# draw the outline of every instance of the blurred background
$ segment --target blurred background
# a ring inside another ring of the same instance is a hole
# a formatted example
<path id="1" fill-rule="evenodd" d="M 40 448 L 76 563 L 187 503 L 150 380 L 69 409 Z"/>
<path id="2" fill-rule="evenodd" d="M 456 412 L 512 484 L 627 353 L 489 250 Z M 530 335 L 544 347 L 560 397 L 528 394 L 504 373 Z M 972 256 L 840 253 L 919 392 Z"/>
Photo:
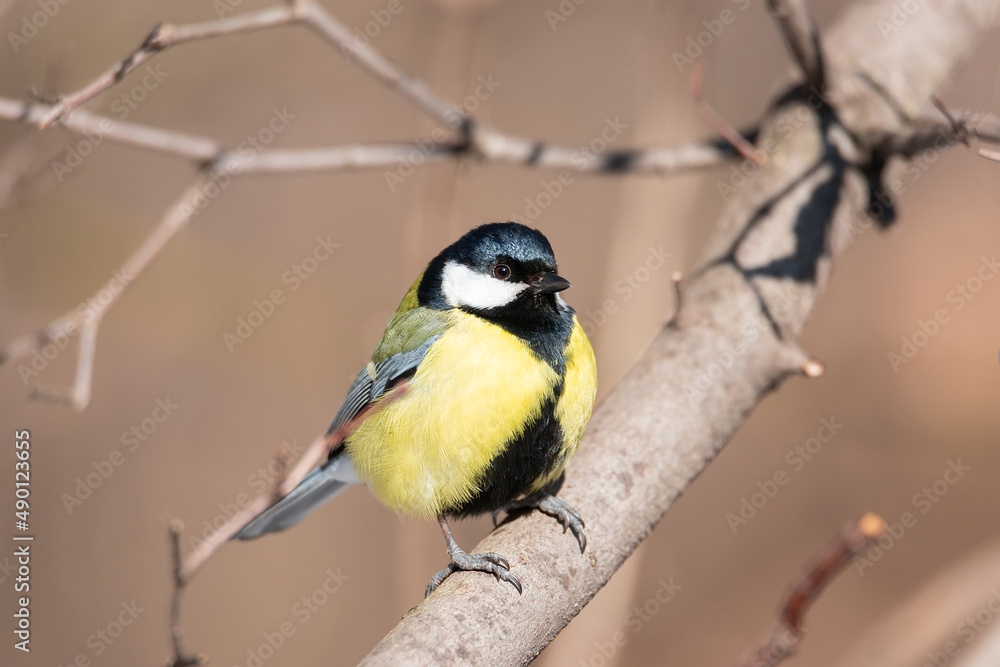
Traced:
<path id="1" fill-rule="evenodd" d="M 729 168 L 671 178 L 577 176 L 545 208 L 531 208 L 555 173 L 465 162 L 421 166 L 397 183 L 389 170 L 237 178 L 177 236 L 107 316 L 100 331 L 91 405 L 85 412 L 28 400 L 19 361 L 0 368 L 4 433 L 0 461 L 0 517 L 11 518 L 14 474 L 13 429 L 32 431 L 32 653 L 12 650 L 13 578 L 7 545 L 0 552 L 1 663 L 15 665 L 157 665 L 169 655 L 166 621 L 171 579 L 165 524 L 173 516 L 185 522 L 185 550 L 246 495 L 254 496 L 274 479 L 267 465 L 282 442 L 296 452 L 325 428 L 403 294 L 431 256 L 476 223 L 526 217 L 549 237 L 573 288 L 566 296 L 591 331 L 599 362 L 601 396 L 610 391 L 674 309 L 670 273 L 691 270 L 723 204 L 717 184 L 730 182 Z M 907 177 L 896 227 L 863 233 L 843 259 L 805 332 L 803 346 L 827 364 L 820 380 L 791 379 L 765 401 L 611 582 L 537 660 L 542 665 L 732 664 L 770 625 L 780 602 L 805 563 L 848 521 L 872 510 L 894 522 L 910 511 L 916 522 L 869 567 L 849 567 L 813 608 L 797 665 L 851 664 L 851 652 L 932 578 L 997 538 L 1000 413 L 997 409 L 1000 279 L 968 282 L 1000 248 L 1000 167 L 959 146 Z M 789 72 L 789 60 L 762 3 L 715 1 L 583 3 L 478 1 L 401 2 L 386 21 L 388 2 L 326 2 L 342 21 L 453 101 L 472 99 L 476 116 L 512 133 L 585 149 L 612 122 L 624 126 L 611 148 L 671 144 L 708 135 L 688 95 L 689 65 L 675 58 L 725 10 L 734 17 L 704 50 L 707 100 L 736 127 L 753 122 Z M 434 523 L 399 519 L 357 487 L 285 534 L 225 548 L 188 588 L 182 614 L 189 646 L 221 665 L 355 664 L 421 599 L 427 579 L 445 563 L 444 545 Z M 235 146 L 267 125 L 277 110 L 293 114 L 270 148 L 308 147 L 428 137 L 435 126 L 304 28 L 284 28 L 180 46 L 157 56 L 155 84 L 144 67 L 87 107 L 119 119 L 193 132 Z M 150 231 L 195 173 L 186 162 L 103 142 L 67 173 L 57 167 L 80 138 L 56 127 L 41 135 L 27 126 L 1 123 L 0 150 L 26 175 L 6 198 L 0 219 L 0 340 L 38 328 L 92 296 Z M 194 22 L 267 6 L 256 0 L 67 3 L 25 42 L 11 41 L 41 9 L 36 0 L 3 4 L 0 95 L 21 99 L 28 89 L 73 91 L 136 47 L 156 21 Z M 1000 40 L 988 37 L 940 94 L 954 108 L 1000 112 Z M 996 579 L 942 619 L 938 597 L 926 604 L 922 638 L 936 651 L 954 634 L 968 655 L 989 624 L 964 643 L 955 624 L 988 601 Z M 228 346 L 223 338 L 277 288 L 287 297 L 244 343 Z M 942 308 L 949 317 L 907 363 L 894 369 L 887 360 Z M 73 379 L 75 343 L 28 381 L 64 387 Z M 743 526 L 728 520 L 780 470 L 789 480 Z M 617 287 L 658 251 L 670 257 L 626 298 Z M 469 548 L 490 530 L 486 518 L 457 525 L 457 540 Z M 821 27 L 832 23 L 848 2 L 809 2 Z M 320 239 L 339 245 L 327 260 L 311 262 Z M 667 604 L 649 603 L 671 581 L 682 588 Z M 810 442 L 830 420 L 840 425 L 826 443 Z M 939 482 L 956 461 L 969 469 L 953 483 Z M 616 300 L 615 314 L 599 312 L 605 299 Z M 959 285 L 980 290 L 958 299 Z"/>

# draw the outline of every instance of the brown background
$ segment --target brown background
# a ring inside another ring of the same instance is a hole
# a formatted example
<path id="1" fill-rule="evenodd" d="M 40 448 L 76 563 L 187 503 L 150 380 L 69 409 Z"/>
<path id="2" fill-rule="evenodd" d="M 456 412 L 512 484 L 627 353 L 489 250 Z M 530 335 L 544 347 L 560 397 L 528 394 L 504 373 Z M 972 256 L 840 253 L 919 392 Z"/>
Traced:
<path id="1" fill-rule="evenodd" d="M 106 318 L 100 334 L 92 404 L 85 413 L 29 401 L 15 363 L 0 370 L 4 428 L 0 472 L 0 535 L 12 534 L 13 429 L 31 429 L 34 550 L 32 577 L 33 651 L 28 657 L 11 650 L 12 579 L 0 581 L 0 663 L 63 666 L 83 654 L 99 665 L 157 665 L 168 653 L 165 624 L 169 585 L 165 517 L 179 516 L 193 535 L 254 484 L 252 476 L 283 441 L 305 444 L 326 425 L 406 288 L 432 255 L 470 226 L 519 214 L 556 174 L 462 162 L 423 167 L 390 193 L 383 171 L 239 178 L 181 233 Z M 847 521 L 870 509 L 892 520 L 915 511 L 918 523 L 863 576 L 850 567 L 816 605 L 798 665 L 830 665 L 922 583 L 996 534 L 999 413 L 997 409 L 1000 280 L 992 280 L 959 312 L 946 300 L 948 292 L 997 251 L 1000 167 L 958 147 L 907 184 L 896 228 L 863 234 L 838 266 L 802 344 L 828 364 L 819 381 L 791 380 L 766 401 L 615 578 L 542 655 L 539 665 L 731 664 L 768 626 L 777 604 L 805 560 Z M 405 3 L 372 43 L 454 100 L 471 94 L 480 75 L 501 83 L 476 115 L 513 133 L 579 147 L 597 137 L 610 117 L 629 125 L 614 147 L 672 143 L 707 135 L 671 55 L 727 8 L 736 18 L 706 50 L 708 98 L 736 126 L 755 119 L 790 68 L 763 3 L 698 2 L 586 2 L 552 31 L 544 13 L 558 5 L 554 1 Z M 434 524 L 397 519 L 357 487 L 285 535 L 227 547 L 196 580 L 184 601 L 189 643 L 221 665 L 248 665 L 248 653 L 288 620 L 296 631 L 265 665 L 354 664 L 421 598 L 425 581 L 446 562 L 443 544 Z M 303 147 L 428 136 L 435 126 L 302 28 L 282 29 L 182 46 L 154 60 L 167 75 L 127 120 L 190 131 L 236 145 L 285 107 L 296 116 L 271 147 Z M 32 145 L 33 172 L 2 211 L 0 254 L 0 338 L 6 340 L 43 324 L 91 295 L 154 225 L 194 172 L 181 161 L 104 143 L 60 184 L 51 167 L 78 138 L 55 128 Z M 722 204 L 715 184 L 730 175 L 723 169 L 675 178 L 579 176 L 535 221 L 556 247 L 562 272 L 575 283 L 567 297 L 583 316 L 613 298 L 619 308 L 595 334 L 602 395 L 612 388 L 674 308 L 669 272 L 690 270 Z M 74 90 L 134 47 L 158 19 L 184 23 L 216 17 L 209 0 L 141 4 L 119 0 L 69 3 L 17 54 L 0 44 L 0 95 L 20 97 L 28 87 Z M 952 107 L 998 111 L 1000 41 L 992 38 L 941 93 Z M 287 301 L 231 355 L 221 337 L 275 288 L 285 289 Z M 941 307 L 952 317 L 911 362 L 894 373 L 885 357 Z M 791 479 L 735 536 L 725 518 L 781 468 Z M 70 515 L 61 498 L 117 448 L 126 460 Z M 328 235 L 341 247 L 294 293 L 280 277 Z M 959 459 L 972 469 L 925 515 L 914 508 L 913 497 Z M 156 400 L 168 397 L 180 407 L 134 452 L 123 451 L 121 434 L 151 416 Z M 844 427 L 801 471 L 794 472 L 785 454 L 815 435 L 825 417 Z M 628 301 L 614 287 L 662 245 L 670 260 Z M 626 617 L 672 577 L 682 590 L 634 634 Z M 293 605 L 323 585 L 328 568 L 350 579 L 303 624 Z M 132 601 L 145 611 L 98 657 L 92 636 Z M 350 27 L 360 27 L 387 3 L 326 3 Z M 75 358 L 71 347 L 38 377 L 46 385 L 69 383 Z M 37 10 L 36 2 L 14 2 L 0 20 L 4 37 Z M 457 539 L 470 548 L 490 527 L 483 519 L 458 525 Z M 142 81 L 138 73 L 90 106 L 111 116 L 114 99 Z M 0 124 L 0 146 L 11 146 L 34 133 L 30 128 Z M 833 21 L 845 3 L 811 2 L 820 25 Z M 629 639 L 606 664 L 599 648 L 619 630 Z M 240 11 L 265 5 L 247 0 Z"/>

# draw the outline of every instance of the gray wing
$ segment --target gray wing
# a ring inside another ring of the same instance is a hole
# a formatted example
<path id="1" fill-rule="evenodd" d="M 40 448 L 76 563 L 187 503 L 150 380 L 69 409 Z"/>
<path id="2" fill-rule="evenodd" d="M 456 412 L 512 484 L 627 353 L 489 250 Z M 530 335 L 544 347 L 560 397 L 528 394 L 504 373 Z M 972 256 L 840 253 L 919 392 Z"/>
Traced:
<path id="1" fill-rule="evenodd" d="M 440 338 L 440 333 L 428 339 L 418 348 L 391 356 L 376 365 L 372 374 L 367 367 L 359 373 L 349 390 L 344 402 L 334 418 L 326 434 L 329 435 L 341 428 L 363 409 L 378 399 L 399 380 L 413 374 L 426 354 L 430 346 Z"/>
<path id="2" fill-rule="evenodd" d="M 329 460 L 308 474 L 292 492 L 254 519 L 235 535 L 233 539 L 246 540 L 289 528 L 315 509 L 328 501 L 352 484 L 359 483 L 349 456 L 341 445 L 331 453 Z M 372 375 L 367 368 L 361 371 L 350 388 L 346 398 L 326 434 L 334 433 L 366 407 L 380 397 L 399 380 L 413 374 L 426 354 L 427 350 L 441 335 L 435 335 L 418 348 L 392 356 L 376 365 Z"/>

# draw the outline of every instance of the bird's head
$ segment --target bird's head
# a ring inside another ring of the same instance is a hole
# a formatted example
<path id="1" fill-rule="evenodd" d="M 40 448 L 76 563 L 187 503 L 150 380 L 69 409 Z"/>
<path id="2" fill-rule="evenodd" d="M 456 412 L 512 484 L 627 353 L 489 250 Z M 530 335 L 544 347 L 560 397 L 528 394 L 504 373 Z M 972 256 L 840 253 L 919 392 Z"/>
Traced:
<path id="1" fill-rule="evenodd" d="M 482 225 L 470 231 L 444 250 L 430 262 L 419 287 L 418 296 L 421 305 L 437 309 L 457 308 L 491 319 L 501 320 L 513 317 L 521 319 L 569 309 L 557 294 L 570 286 L 569 282 L 557 274 L 556 260 L 549 242 L 541 232 L 517 223 L 507 222 Z"/>

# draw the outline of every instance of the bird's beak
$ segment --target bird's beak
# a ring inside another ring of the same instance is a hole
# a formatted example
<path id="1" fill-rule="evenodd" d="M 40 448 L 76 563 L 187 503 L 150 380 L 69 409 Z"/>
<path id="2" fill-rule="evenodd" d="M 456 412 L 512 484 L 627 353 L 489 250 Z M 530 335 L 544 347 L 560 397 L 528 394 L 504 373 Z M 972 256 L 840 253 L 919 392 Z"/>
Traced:
<path id="1" fill-rule="evenodd" d="M 571 283 L 559 275 L 552 273 L 544 273 L 529 282 L 530 289 L 537 294 L 553 294 L 571 287 Z"/>

